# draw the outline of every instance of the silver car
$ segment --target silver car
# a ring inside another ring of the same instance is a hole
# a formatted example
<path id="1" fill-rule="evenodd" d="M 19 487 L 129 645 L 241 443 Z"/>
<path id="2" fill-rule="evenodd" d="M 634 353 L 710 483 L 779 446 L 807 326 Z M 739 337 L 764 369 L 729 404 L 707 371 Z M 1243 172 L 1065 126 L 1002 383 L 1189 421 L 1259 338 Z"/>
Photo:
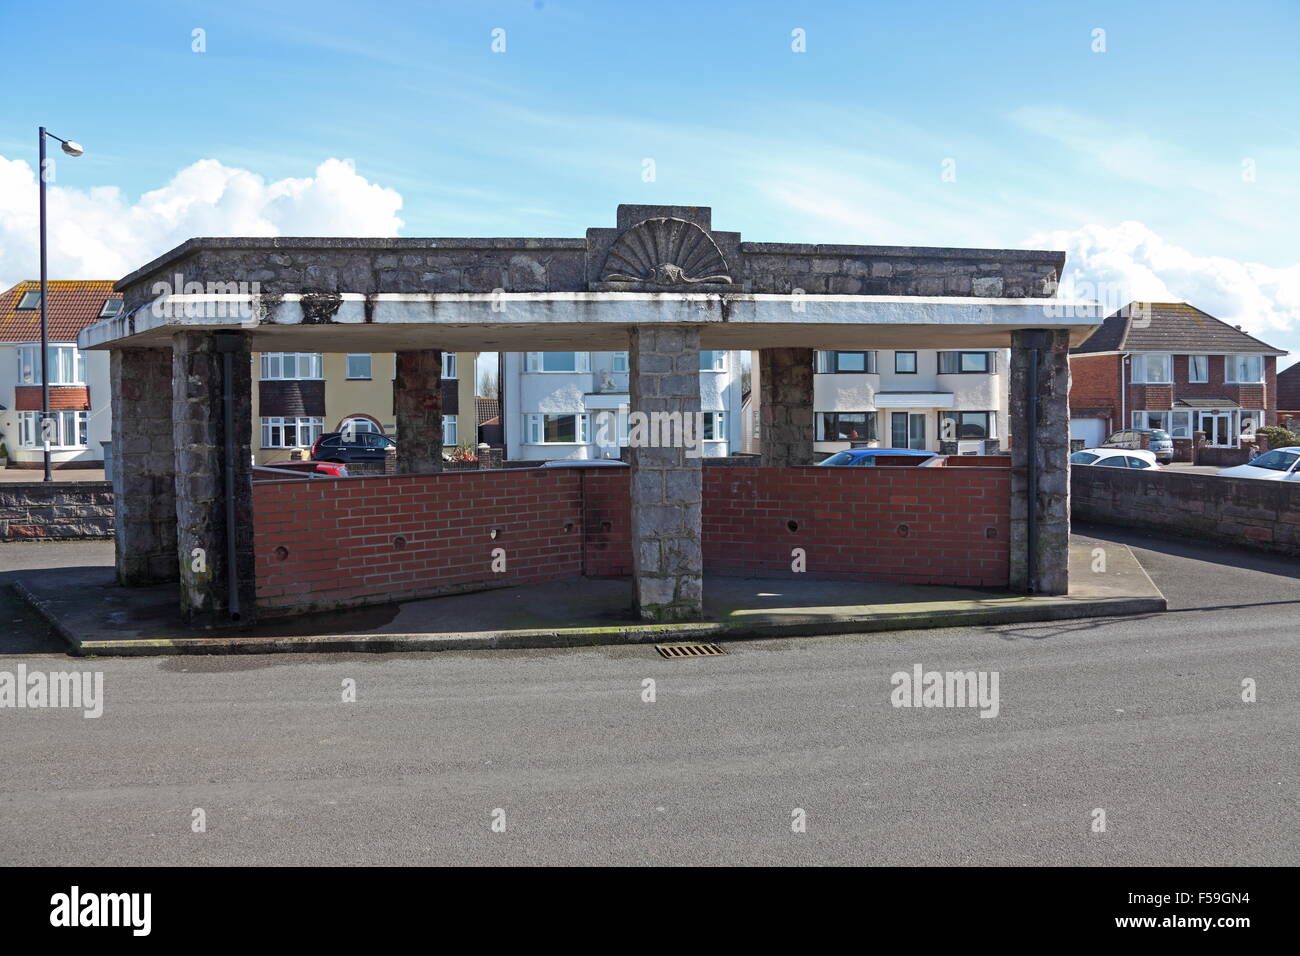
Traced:
<path id="1" fill-rule="evenodd" d="M 1169 433 L 1161 429 L 1133 428 L 1112 433 L 1099 447 L 1106 449 L 1118 449 L 1135 450 L 1142 449 L 1142 436 L 1147 435 L 1149 450 L 1154 453 L 1157 461 L 1164 464 L 1172 462 L 1174 458 L 1174 449 L 1173 440 Z"/>

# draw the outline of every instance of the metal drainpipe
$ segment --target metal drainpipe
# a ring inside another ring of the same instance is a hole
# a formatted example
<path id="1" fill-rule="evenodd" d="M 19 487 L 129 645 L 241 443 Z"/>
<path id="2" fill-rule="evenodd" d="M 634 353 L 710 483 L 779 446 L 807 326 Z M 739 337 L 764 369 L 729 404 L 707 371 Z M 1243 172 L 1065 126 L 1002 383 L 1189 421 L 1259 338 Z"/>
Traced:
<path id="1" fill-rule="evenodd" d="M 228 584 L 228 613 L 232 621 L 239 621 L 241 617 L 235 519 L 235 452 L 233 410 L 233 354 L 240 344 L 237 333 L 215 332 L 214 337 L 217 350 L 222 355 L 223 373 L 222 396 L 223 419 L 224 459 L 223 465 L 225 502 L 227 578 Z"/>
<path id="2" fill-rule="evenodd" d="M 1036 455 L 1036 434 L 1026 436 L 1027 468 L 1027 574 L 1026 579 L 1027 593 L 1036 594 L 1037 568 L 1036 516 L 1037 506 L 1038 471 Z M 1039 349 L 1033 347 L 1030 351 L 1030 363 L 1028 369 L 1028 398 L 1027 421 L 1030 431 L 1037 432 L 1039 414 L 1038 376 Z"/>

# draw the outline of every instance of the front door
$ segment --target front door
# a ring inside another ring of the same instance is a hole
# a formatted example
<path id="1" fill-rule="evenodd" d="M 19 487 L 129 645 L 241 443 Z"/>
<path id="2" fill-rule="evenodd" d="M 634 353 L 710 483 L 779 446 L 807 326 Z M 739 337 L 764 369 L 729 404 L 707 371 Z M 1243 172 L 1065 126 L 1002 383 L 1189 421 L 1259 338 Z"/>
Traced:
<path id="1" fill-rule="evenodd" d="M 891 417 L 891 447 L 901 449 L 926 450 L 926 413 L 892 412 Z"/>
<path id="2" fill-rule="evenodd" d="M 1206 434 L 1206 440 L 1208 445 L 1219 447 L 1235 447 L 1235 443 L 1231 428 L 1231 414 L 1220 412 L 1201 412 L 1200 417 L 1200 430 Z"/>

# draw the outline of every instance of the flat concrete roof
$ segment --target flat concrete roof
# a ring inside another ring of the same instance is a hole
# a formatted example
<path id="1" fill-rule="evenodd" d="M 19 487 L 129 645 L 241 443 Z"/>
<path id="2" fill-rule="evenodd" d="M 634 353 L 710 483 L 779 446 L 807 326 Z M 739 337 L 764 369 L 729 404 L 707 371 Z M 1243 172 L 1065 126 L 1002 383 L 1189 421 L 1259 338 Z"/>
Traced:
<path id="1" fill-rule="evenodd" d="M 644 325 L 701 326 L 701 347 L 715 349 L 794 347 L 826 349 L 1008 347 L 1012 331 L 1024 329 L 1069 329 L 1071 347 L 1081 344 L 1103 321 L 1101 306 L 1094 301 L 1035 298 L 660 293 L 650 292 L 530 292 L 522 293 L 428 293 L 237 295 L 170 295 L 83 329 L 77 340 L 83 350 L 165 346 L 176 331 L 232 329 L 250 333 L 254 350 L 330 352 L 435 349 L 462 351 L 626 350 L 630 329 Z"/>

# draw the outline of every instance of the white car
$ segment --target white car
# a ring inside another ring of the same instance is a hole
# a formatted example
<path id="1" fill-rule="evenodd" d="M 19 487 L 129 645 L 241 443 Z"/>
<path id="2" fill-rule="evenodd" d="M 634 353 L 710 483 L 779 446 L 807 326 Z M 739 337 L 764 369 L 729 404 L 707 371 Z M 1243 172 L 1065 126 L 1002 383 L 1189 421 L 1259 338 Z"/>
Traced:
<path id="1" fill-rule="evenodd" d="M 1300 445 L 1270 450 L 1246 464 L 1219 470 L 1216 476 L 1238 477 L 1268 480 L 1287 480 L 1300 481 Z"/>
<path id="2" fill-rule="evenodd" d="M 1085 465 L 1107 467 L 1142 469 L 1154 471 L 1162 470 L 1156 460 L 1156 454 L 1148 450 L 1138 449 L 1094 448 L 1083 449 L 1072 454 L 1070 458 L 1071 465 Z"/>

